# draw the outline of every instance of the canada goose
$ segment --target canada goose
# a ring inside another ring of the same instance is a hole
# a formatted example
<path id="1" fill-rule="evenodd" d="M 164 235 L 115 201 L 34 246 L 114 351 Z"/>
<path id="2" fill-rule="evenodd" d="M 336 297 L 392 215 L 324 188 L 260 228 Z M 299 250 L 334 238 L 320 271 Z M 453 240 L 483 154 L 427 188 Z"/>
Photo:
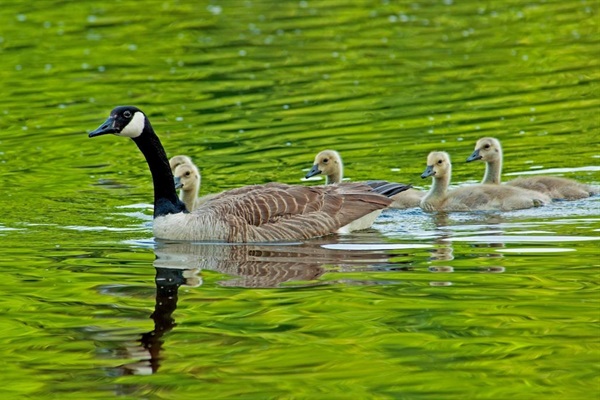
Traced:
<path id="1" fill-rule="evenodd" d="M 154 215 L 153 232 L 158 239 L 207 241 L 246 242 L 262 242 L 302 240 L 334 233 L 342 230 L 353 221 L 371 212 L 387 207 L 392 201 L 389 196 L 405 190 L 408 186 L 390 184 L 374 189 L 366 183 L 353 183 L 312 187 L 274 183 L 247 186 L 223 192 L 192 212 L 187 212 L 185 205 L 176 195 L 174 180 L 166 153 L 149 120 L 141 110 L 132 106 L 119 106 L 112 110 L 107 120 L 95 130 L 89 133 L 90 138 L 110 133 L 131 138 L 145 157 L 153 179 L 154 195 Z"/>
<path id="2" fill-rule="evenodd" d="M 318 153 L 315 158 L 314 163 L 310 171 L 306 174 L 305 178 L 309 178 L 316 175 L 321 174 L 325 175 L 326 179 L 326 184 L 334 184 L 342 182 L 343 178 L 343 163 L 340 154 L 334 150 L 325 150 Z M 395 201 L 388 207 L 401 209 L 419 207 L 420 202 L 425 193 L 415 189 L 411 188 L 390 197 Z"/>
<path id="3" fill-rule="evenodd" d="M 427 158 L 427 166 L 421 177 L 426 178 L 433 175 L 433 183 L 430 190 L 421 202 L 421 208 L 426 211 L 462 211 L 485 210 L 500 210 L 505 211 L 529 208 L 543 205 L 550 202 L 550 198 L 543 194 L 529 190 L 513 187 L 484 184 L 466 186 L 447 191 L 451 178 L 451 164 L 449 155 L 445 152 L 431 152 Z"/>
<path id="4" fill-rule="evenodd" d="M 594 194 L 597 194 L 597 190 L 589 186 L 570 179 L 558 177 L 546 176 L 539 176 L 535 177 L 521 177 L 506 183 L 506 185 L 532 190 L 543 193 L 556 200 L 572 200 L 586 198 Z M 484 137 L 477 141 L 474 152 L 467 158 L 467 162 L 481 160 L 486 162 L 486 170 L 482 184 L 501 184 L 501 178 L 503 155 L 501 145 L 497 139 L 490 137 Z"/>

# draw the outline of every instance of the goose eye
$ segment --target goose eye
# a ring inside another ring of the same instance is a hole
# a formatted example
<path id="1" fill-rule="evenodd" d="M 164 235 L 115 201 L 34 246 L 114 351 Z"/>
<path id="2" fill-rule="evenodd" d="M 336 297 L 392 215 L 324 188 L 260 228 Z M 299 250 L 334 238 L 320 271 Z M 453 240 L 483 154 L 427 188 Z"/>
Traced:
<path id="1" fill-rule="evenodd" d="M 443 162 L 444 161 L 440 159 L 440 161 L 439 159 L 437 163 L 441 165 Z"/>
<path id="2" fill-rule="evenodd" d="M 185 174 L 185 176 L 190 176 L 190 172 L 188 170 Z"/>
<path id="3" fill-rule="evenodd" d="M 129 110 L 126 110 L 123 112 L 123 116 L 126 118 L 131 118 L 132 114 Z"/>
<path id="4" fill-rule="evenodd" d="M 323 163 L 328 163 L 329 160 L 326 158 L 324 160 L 323 158 Z"/>
<path id="5" fill-rule="evenodd" d="M 487 143 L 484 147 L 485 149 L 489 149 L 490 147 L 489 143 L 488 145 Z"/>

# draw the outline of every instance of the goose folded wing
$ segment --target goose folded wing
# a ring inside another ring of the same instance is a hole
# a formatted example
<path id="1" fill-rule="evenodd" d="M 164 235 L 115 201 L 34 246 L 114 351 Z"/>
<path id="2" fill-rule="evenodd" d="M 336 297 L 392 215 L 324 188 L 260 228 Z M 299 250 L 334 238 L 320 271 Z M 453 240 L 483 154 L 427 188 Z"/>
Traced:
<path id="1" fill-rule="evenodd" d="M 221 193 L 204 206 L 227 221 L 230 231 L 229 240 L 251 242 L 294 240 L 326 235 L 371 212 L 386 207 L 392 201 L 385 197 L 372 192 L 370 187 L 359 183 L 352 183 L 341 185 L 317 186 L 310 187 L 272 183 L 268 184 L 249 186 Z"/>

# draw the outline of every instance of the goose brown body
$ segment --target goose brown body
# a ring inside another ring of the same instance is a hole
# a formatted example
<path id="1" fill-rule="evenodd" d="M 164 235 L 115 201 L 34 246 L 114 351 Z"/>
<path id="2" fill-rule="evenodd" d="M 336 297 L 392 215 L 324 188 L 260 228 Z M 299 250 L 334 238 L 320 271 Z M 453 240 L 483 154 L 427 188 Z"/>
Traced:
<path id="1" fill-rule="evenodd" d="M 318 174 L 323 174 L 326 178 L 326 184 L 334 184 L 341 183 L 344 175 L 342 158 L 338 152 L 334 150 L 324 150 L 316 154 L 312 168 L 306 176 L 307 178 Z M 412 188 L 410 188 L 391 197 L 393 201 L 389 208 L 396 208 L 401 209 L 419 207 L 421 200 L 426 193 Z"/>
<path id="2" fill-rule="evenodd" d="M 531 190 L 542 193 L 548 196 L 552 199 L 561 200 L 572 200 L 585 198 L 598 193 L 598 190 L 592 187 L 567 178 L 548 176 L 538 176 L 534 177 L 521 177 L 506 183 L 506 185 Z M 467 160 L 469 162 L 480 160 L 486 162 L 486 169 L 482 183 L 485 184 L 500 184 L 503 160 L 503 154 L 501 145 L 498 139 L 489 137 L 485 137 L 478 140 L 475 146 L 475 150 Z"/>
<path id="3" fill-rule="evenodd" d="M 367 184 L 351 183 L 333 186 L 318 186 L 308 187 L 275 183 L 269 183 L 262 185 L 253 185 L 227 191 L 217 195 L 196 209 L 191 215 L 177 214 L 156 218 L 154 222 L 154 233 L 158 237 L 180 240 L 215 240 L 231 242 L 263 242 L 299 240 L 322 236 L 337 232 L 347 225 L 367 214 L 384 208 L 391 203 L 390 199 L 373 192 Z"/>
<path id="4" fill-rule="evenodd" d="M 530 208 L 546 204 L 551 201 L 549 197 L 540 193 L 520 188 L 486 184 L 465 186 L 448 191 L 451 178 L 451 164 L 449 155 L 444 152 L 431 152 L 427 159 L 427 168 L 421 176 L 423 178 L 433 176 L 433 183 L 430 190 L 420 203 L 422 209 L 426 211 L 463 211 L 486 210 L 498 210 L 505 211 Z"/>
<path id="5" fill-rule="evenodd" d="M 383 209 L 393 202 L 388 196 L 407 188 L 401 185 L 383 195 L 366 183 L 345 183 L 337 185 L 316 186 L 310 187 L 277 183 L 247 186 L 223 192 L 215 196 L 192 212 L 187 212 L 184 204 L 176 195 L 173 175 L 164 149 L 146 116 L 138 108 L 131 106 L 122 106 L 114 109 L 108 119 L 88 136 L 93 137 L 110 133 L 132 138 L 145 157 L 152 175 L 154 186 L 154 217 L 153 230 L 156 237 L 162 239 L 205 241 L 250 242 L 295 241 L 322 236 L 337 232 L 355 220 L 374 211 Z"/>

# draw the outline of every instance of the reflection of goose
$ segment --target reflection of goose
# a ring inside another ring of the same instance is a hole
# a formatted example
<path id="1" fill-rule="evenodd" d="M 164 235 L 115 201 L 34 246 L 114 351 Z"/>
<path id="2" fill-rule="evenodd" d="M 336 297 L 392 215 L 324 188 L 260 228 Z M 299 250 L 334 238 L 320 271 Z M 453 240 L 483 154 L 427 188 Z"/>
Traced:
<path id="1" fill-rule="evenodd" d="M 383 268 L 387 270 L 402 269 L 407 265 L 406 261 L 391 262 L 389 257 L 398 257 L 398 254 L 390 254 L 384 251 L 360 251 L 352 252 L 331 250 L 321 247 L 320 243 L 332 244 L 332 242 L 312 241 L 304 244 L 272 245 L 249 244 L 231 245 L 182 242 L 159 242 L 155 250 L 156 258 L 154 265 L 158 268 L 169 268 L 213 271 L 232 276 L 231 280 L 220 282 L 223 286 L 260 287 L 276 287 L 283 284 L 301 280 L 303 285 L 320 277 L 325 271 L 324 265 L 337 266 L 341 271 L 375 271 Z"/>
<path id="2" fill-rule="evenodd" d="M 449 154 L 443 152 L 431 152 L 427 159 L 427 167 L 421 176 L 423 179 L 433 175 L 433 183 L 431 189 L 421 202 L 421 207 L 426 211 L 462 211 L 485 210 L 500 210 L 504 211 L 529 208 L 542 205 L 551 202 L 548 197 L 540 193 L 519 188 L 493 185 L 472 185 L 458 188 L 448 191 L 451 175 L 451 166 Z"/>
<path id="3" fill-rule="evenodd" d="M 186 212 L 185 205 L 177 198 L 170 166 L 164 148 L 146 116 L 136 107 L 125 106 L 115 108 L 108 119 L 98 128 L 89 134 L 90 137 L 111 133 L 132 138 L 145 157 L 153 177 L 154 191 L 154 217 L 153 230 L 156 238 L 179 240 L 211 240 L 231 242 L 264 242 L 301 240 L 331 234 L 342 230 L 352 222 L 372 212 L 387 207 L 393 201 L 388 197 L 407 188 L 399 185 L 396 189 L 383 192 L 361 183 L 347 183 L 336 185 L 310 187 L 275 183 L 247 186 L 221 193 L 191 213 Z"/>
<path id="4" fill-rule="evenodd" d="M 260 287 L 275 287 L 284 282 L 293 281 L 310 281 L 316 279 L 324 273 L 319 257 L 311 257 L 312 248 L 307 248 L 300 246 L 225 245 L 190 243 L 171 243 L 165 242 L 159 244 L 155 251 L 157 258 L 154 265 L 159 267 L 195 269 L 213 271 L 237 277 L 221 283 L 225 286 Z"/>
<path id="5" fill-rule="evenodd" d="M 154 311 L 151 316 L 154 323 L 154 329 L 149 332 L 142 334 L 138 344 L 134 346 L 128 346 L 124 349 L 126 353 L 125 358 L 139 360 L 121 365 L 118 369 L 123 375 L 149 375 L 157 372 L 160 365 L 162 347 L 164 342 L 162 338 L 164 334 L 172 330 L 176 323 L 172 315 L 177 307 L 179 287 L 183 285 L 196 286 L 198 282 L 193 270 L 162 268 L 157 267 L 155 280 L 156 286 L 156 295 Z"/>
<path id="6" fill-rule="evenodd" d="M 317 154 L 312 167 L 305 177 L 309 178 L 318 174 L 323 174 L 326 178 L 326 184 L 334 184 L 341 183 L 343 179 L 343 163 L 341 157 L 337 151 L 331 150 L 324 150 Z M 395 201 L 388 207 L 403 209 L 408 208 L 419 207 L 420 201 L 425 193 L 415 189 L 411 188 L 390 197 Z"/>
<path id="7" fill-rule="evenodd" d="M 164 340 L 163 336 L 175 327 L 175 320 L 172 316 L 177 307 L 179 286 L 198 286 L 200 282 L 197 273 L 202 269 L 235 276 L 232 280 L 221 282 L 222 286 L 264 287 L 276 287 L 285 282 L 301 281 L 306 285 L 318 278 L 325 272 L 325 265 L 345 263 L 350 261 L 353 266 L 366 266 L 374 262 L 389 264 L 389 255 L 382 253 L 375 255 L 370 252 L 348 255 L 344 252 L 329 251 L 323 248 L 316 242 L 309 245 L 231 245 L 182 242 L 158 242 L 155 251 L 156 259 L 154 263 L 156 270 L 156 294 L 155 309 L 151 316 L 154 322 L 153 330 L 143 334 L 136 345 L 129 345 L 124 348 L 124 358 L 138 360 L 120 366 L 118 369 L 121 374 L 147 375 L 155 373 L 159 369 Z M 346 279 L 335 282 L 354 285 L 375 284 L 378 281 L 359 281 Z"/>
<path id="8" fill-rule="evenodd" d="M 554 199 L 574 200 L 588 197 L 597 192 L 592 187 L 585 185 L 573 180 L 559 177 L 545 176 L 537 176 L 535 177 L 521 177 L 506 183 L 506 185 L 532 190 L 543 193 Z M 489 137 L 485 137 L 478 140 L 475 146 L 475 150 L 466 161 L 469 162 L 480 160 L 486 162 L 486 170 L 482 184 L 500 184 L 503 159 L 502 149 L 500 143 L 497 139 Z"/>

